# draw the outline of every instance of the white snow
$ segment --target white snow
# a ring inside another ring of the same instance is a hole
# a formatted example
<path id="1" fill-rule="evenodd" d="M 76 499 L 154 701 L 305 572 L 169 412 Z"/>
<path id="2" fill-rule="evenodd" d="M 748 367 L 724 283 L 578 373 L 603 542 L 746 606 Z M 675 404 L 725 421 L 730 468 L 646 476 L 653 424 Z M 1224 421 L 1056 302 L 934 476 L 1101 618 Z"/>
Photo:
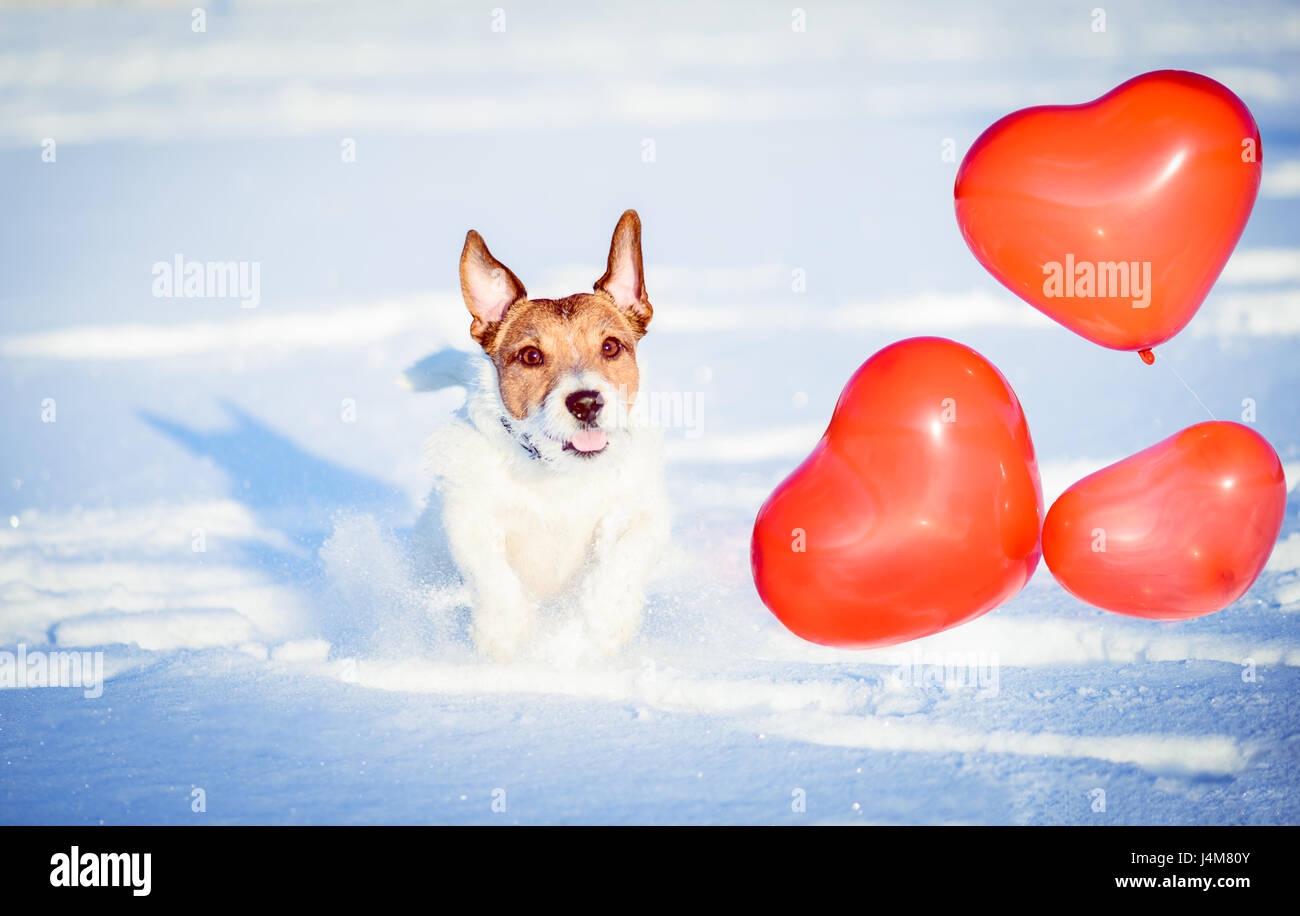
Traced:
<path id="1" fill-rule="evenodd" d="M 248 309 L 237 321 L 173 323 L 164 325 L 75 326 L 58 330 L 6 337 L 0 341 L 0 352 L 10 358 L 45 358 L 61 360 L 122 360 L 163 359 L 248 351 L 276 350 L 293 353 L 306 349 L 331 348 L 353 348 L 429 327 L 429 315 L 452 315 L 459 301 L 447 295 L 414 297 L 399 301 L 382 301 L 324 311 L 272 315 Z"/>

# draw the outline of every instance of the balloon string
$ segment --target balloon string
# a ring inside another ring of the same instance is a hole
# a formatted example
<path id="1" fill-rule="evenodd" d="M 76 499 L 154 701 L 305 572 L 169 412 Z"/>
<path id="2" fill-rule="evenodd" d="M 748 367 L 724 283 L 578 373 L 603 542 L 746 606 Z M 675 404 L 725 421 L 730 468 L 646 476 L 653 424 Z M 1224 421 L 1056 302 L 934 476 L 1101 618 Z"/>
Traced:
<path id="1" fill-rule="evenodd" d="M 1174 367 L 1172 362 L 1166 359 L 1165 364 L 1169 366 L 1170 370 L 1180 382 L 1213 420 L 1217 421 L 1217 417 L 1183 378 Z"/>

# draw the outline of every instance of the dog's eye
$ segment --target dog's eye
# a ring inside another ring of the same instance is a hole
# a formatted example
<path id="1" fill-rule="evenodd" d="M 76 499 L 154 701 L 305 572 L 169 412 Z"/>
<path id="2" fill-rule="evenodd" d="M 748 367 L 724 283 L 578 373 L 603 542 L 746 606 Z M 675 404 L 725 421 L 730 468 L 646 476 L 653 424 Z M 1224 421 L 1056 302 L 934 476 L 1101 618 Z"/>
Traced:
<path id="1" fill-rule="evenodd" d="M 612 359 L 616 357 L 622 352 L 623 346 L 619 341 L 611 337 L 606 339 L 603 343 L 602 348 L 602 355 L 606 358 Z"/>
<path id="2" fill-rule="evenodd" d="M 521 363 L 528 366 L 537 366 L 542 364 L 543 360 L 543 355 L 541 351 L 535 347 L 525 347 L 519 352 L 518 357 Z"/>

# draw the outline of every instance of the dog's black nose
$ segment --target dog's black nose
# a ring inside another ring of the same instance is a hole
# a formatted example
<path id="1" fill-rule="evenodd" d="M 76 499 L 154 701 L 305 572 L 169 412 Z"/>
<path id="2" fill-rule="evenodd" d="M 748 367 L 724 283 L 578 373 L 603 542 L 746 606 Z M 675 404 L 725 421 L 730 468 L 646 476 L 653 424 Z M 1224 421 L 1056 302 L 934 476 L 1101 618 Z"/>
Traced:
<path id="1" fill-rule="evenodd" d="M 572 415 L 581 422 L 588 423 L 593 421 L 604 404 L 603 396 L 598 392 L 593 390 L 583 390 L 570 393 L 565 400 L 566 406 Z"/>

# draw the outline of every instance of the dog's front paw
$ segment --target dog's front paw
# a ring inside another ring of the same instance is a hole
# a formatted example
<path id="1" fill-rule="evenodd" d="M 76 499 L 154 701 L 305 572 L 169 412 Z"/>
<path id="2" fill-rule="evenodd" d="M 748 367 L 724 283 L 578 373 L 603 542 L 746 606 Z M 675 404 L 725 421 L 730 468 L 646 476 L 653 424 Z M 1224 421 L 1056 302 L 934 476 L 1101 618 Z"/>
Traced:
<path id="1" fill-rule="evenodd" d="M 619 654 L 635 635 L 639 627 L 639 619 L 625 622 L 615 626 L 588 627 L 588 636 L 593 646 L 603 655 L 607 657 L 613 657 Z"/>
<path id="2" fill-rule="evenodd" d="M 482 604 L 475 609 L 472 636 L 476 649 L 498 661 L 507 661 L 514 657 L 529 636 L 533 620 L 532 608 L 520 598 L 517 602 L 491 602 Z"/>
<path id="3" fill-rule="evenodd" d="M 606 656 L 616 655 L 636 634 L 640 627 L 644 600 L 642 594 L 625 592 L 617 594 L 600 595 L 592 594 L 585 596 L 583 614 L 587 636 L 594 647 Z"/>

